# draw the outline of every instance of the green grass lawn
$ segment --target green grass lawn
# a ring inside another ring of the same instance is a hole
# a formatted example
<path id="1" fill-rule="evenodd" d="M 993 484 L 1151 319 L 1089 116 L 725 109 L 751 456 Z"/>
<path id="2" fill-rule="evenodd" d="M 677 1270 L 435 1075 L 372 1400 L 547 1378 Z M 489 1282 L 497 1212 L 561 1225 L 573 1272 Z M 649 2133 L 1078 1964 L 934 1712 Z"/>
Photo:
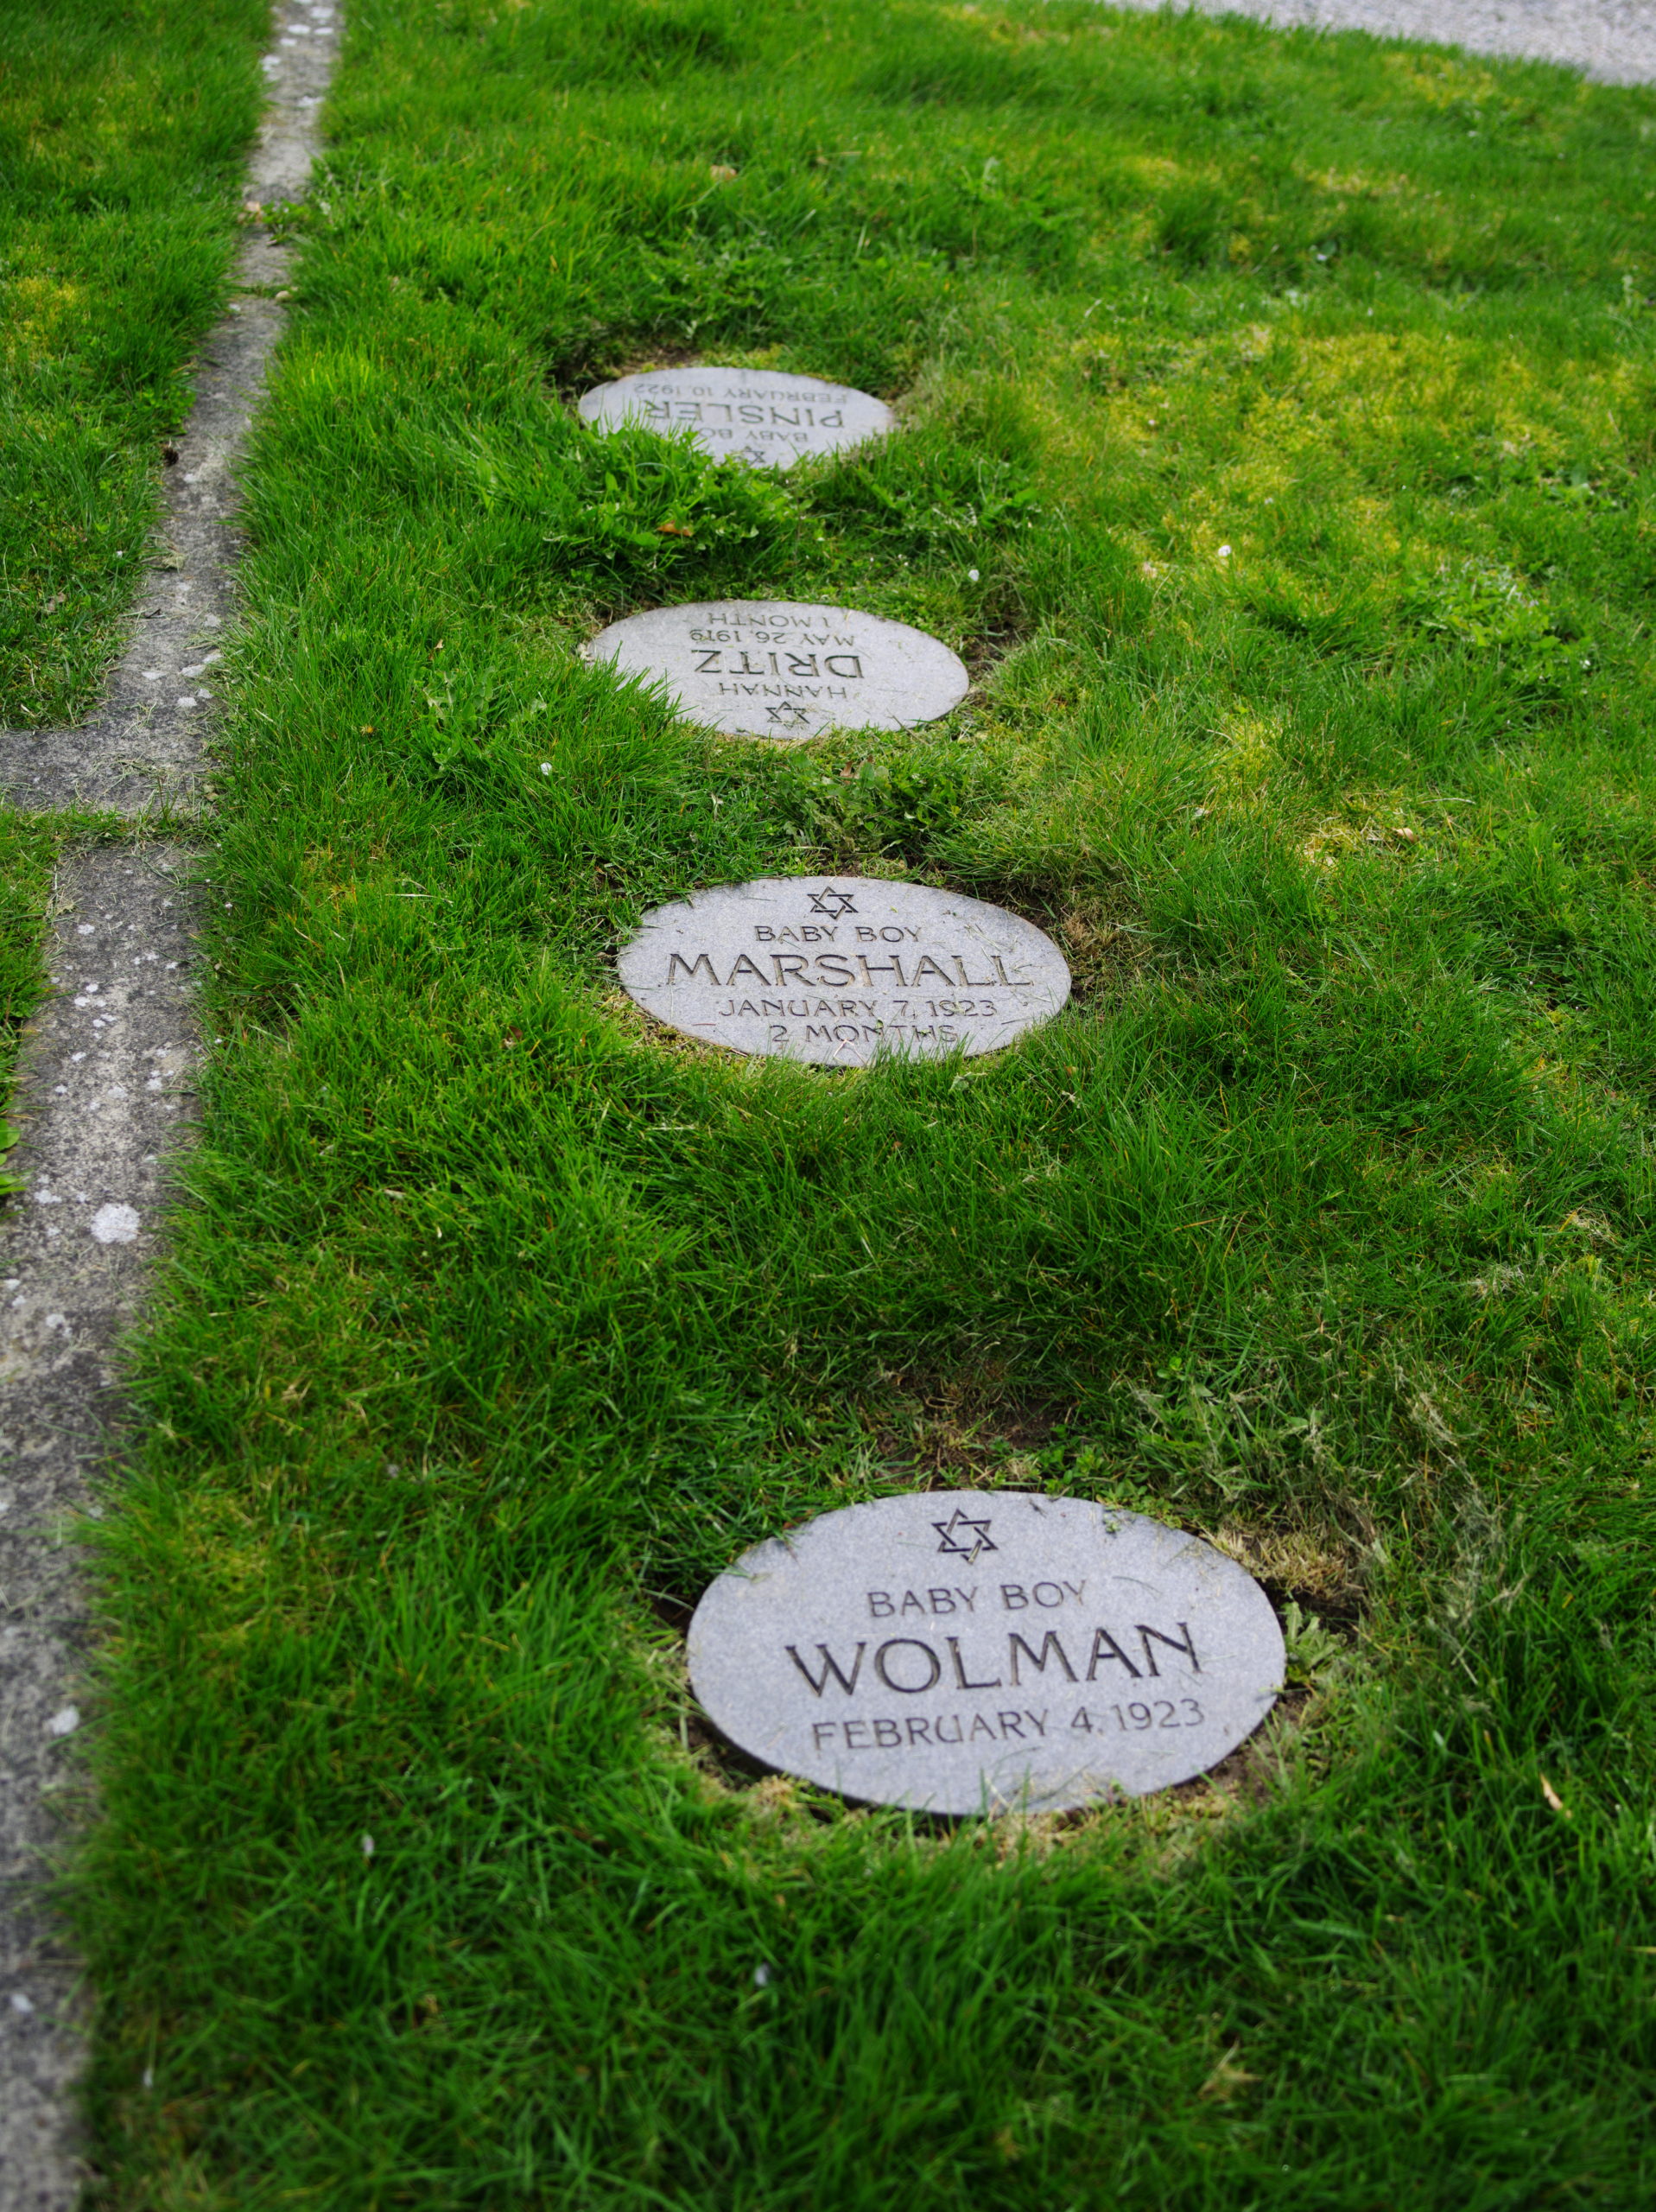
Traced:
<path id="1" fill-rule="evenodd" d="M 211 1121 L 141 1361 L 149 1456 L 102 1529 L 102 1810 L 74 1893 L 102 2009 L 92 2110 L 111 2208 L 706 2208 L 706 2212 L 1630 2207 L 1654 2195 L 1652 1431 L 1656 812 L 1650 717 L 1656 96 L 1381 46 L 1075 6 L 859 0 L 355 0 L 289 337 L 258 444 L 214 861 Z M 946 1829 L 847 1809 L 722 1758 L 688 1705 L 679 1636 L 699 1589 L 746 1544 L 815 1510 L 917 1484 L 980 1481 L 1120 1500 L 1209 1535 L 1294 1607 L 1294 1690 L 1273 1729 L 1211 1783 L 1082 1818 Z M 1073 1007 L 1004 1055 L 847 1076 L 738 1061 L 648 1028 L 609 963 L 643 910 L 703 884 L 819 868 L 907 875 L 1004 902 L 1053 932 L 1077 975 Z M 963 652 L 980 689 L 942 725 L 783 750 L 710 739 L 574 652 L 620 612 L 731 592 L 837 600 L 922 625 Z M 902 409 L 888 444 L 771 481 L 577 423 L 569 402 L 603 373 L 695 356 L 854 381 Z"/>
<path id="2" fill-rule="evenodd" d="M 163 442 L 187 410 L 189 349 L 223 302 L 244 149 L 262 100 L 257 41 L 269 23 L 263 0 L 5 0 L 0 13 L 0 728 L 29 728 L 69 719 L 94 701 L 156 516 Z"/>

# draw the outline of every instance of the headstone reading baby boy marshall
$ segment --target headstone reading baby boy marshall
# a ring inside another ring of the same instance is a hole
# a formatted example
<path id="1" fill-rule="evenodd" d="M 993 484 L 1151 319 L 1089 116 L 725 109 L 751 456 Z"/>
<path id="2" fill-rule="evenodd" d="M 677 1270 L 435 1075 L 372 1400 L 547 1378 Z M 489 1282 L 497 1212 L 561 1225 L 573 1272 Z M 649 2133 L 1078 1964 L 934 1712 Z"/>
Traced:
<path id="1" fill-rule="evenodd" d="M 893 419 L 891 409 L 870 394 L 809 377 L 714 366 L 690 366 L 648 372 L 617 379 L 587 391 L 578 403 L 581 418 L 604 429 L 631 420 L 658 430 L 688 429 L 697 445 L 716 458 L 733 457 L 751 466 L 787 467 L 803 454 L 824 454 L 854 447 L 890 430 Z"/>
<path id="2" fill-rule="evenodd" d="M 952 893 L 900 881 L 813 876 L 765 879 L 711 889 L 648 913 L 618 960 L 622 985 L 650 1014 L 688 1034 L 736 1051 L 835 1066 L 866 1066 L 883 1052 L 925 1058 L 993 1051 L 1055 1014 L 1069 995 L 1070 976 L 1058 948 L 1033 925 L 1002 909 Z"/>
<path id="3" fill-rule="evenodd" d="M 729 602 L 681 604 L 628 617 L 601 632 L 586 650 L 593 662 L 611 661 L 620 671 L 663 683 L 682 715 L 726 733 L 798 741 L 834 728 L 897 729 L 936 719 L 959 703 L 969 687 L 969 677 L 957 657 L 942 643 L 909 626 L 851 610 L 796 603 Z"/>
<path id="4" fill-rule="evenodd" d="M 1142 1516 L 1073 1498 L 983 1491 L 909 1494 L 832 1512 L 751 1551 L 707 1587 L 690 1624 L 688 1659 L 695 1696 L 724 1737 L 763 1763 L 861 1801 L 943 1815 L 1061 1810 L 1162 1789 L 1209 1770 L 1262 1723 L 1282 1688 L 1285 1644 L 1272 1605 L 1246 1572 L 1204 1541 Z"/>

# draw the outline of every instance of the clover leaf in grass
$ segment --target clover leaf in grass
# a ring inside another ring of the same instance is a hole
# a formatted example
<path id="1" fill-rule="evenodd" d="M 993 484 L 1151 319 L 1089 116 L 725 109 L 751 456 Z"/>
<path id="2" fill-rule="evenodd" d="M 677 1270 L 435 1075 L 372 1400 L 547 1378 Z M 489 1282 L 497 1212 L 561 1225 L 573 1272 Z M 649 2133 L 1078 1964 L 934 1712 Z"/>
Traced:
<path id="1" fill-rule="evenodd" d="M 1418 582 L 1406 601 L 1406 611 L 1421 631 L 1472 654 L 1494 657 L 1519 687 L 1532 690 L 1551 689 L 1570 665 L 1573 634 L 1565 622 L 1507 566 L 1470 559 L 1453 567 L 1444 563 L 1434 576 Z"/>

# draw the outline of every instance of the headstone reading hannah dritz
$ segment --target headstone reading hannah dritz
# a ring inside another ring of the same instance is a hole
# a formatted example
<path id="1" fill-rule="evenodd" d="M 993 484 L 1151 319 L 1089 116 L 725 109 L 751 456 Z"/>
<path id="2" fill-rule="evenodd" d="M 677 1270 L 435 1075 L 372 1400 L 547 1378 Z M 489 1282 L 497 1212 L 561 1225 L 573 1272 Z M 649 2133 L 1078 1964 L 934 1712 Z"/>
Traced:
<path id="1" fill-rule="evenodd" d="M 1154 1521 L 1078 1499 L 983 1491 L 910 1494 L 831 1512 L 749 1552 L 705 1591 L 688 1630 L 688 1663 L 695 1695 L 723 1736 L 760 1762 L 860 1801 L 947 1815 L 1063 1810 L 1164 1789 L 1209 1770 L 1260 1726 L 1283 1687 L 1285 1643 L 1272 1605 L 1247 1573 L 1205 1542 Z"/>
<path id="2" fill-rule="evenodd" d="M 904 624 L 841 608 L 775 602 L 686 603 L 639 613 L 607 626 L 586 648 L 589 659 L 664 683 L 682 714 L 726 734 L 798 741 L 834 728 L 898 729 L 938 718 L 959 703 L 970 686 L 968 672 L 955 653 L 939 641 Z"/>
<path id="3" fill-rule="evenodd" d="M 787 467 L 803 454 L 828 454 L 856 446 L 889 432 L 894 418 L 889 407 L 869 394 L 813 378 L 715 366 L 690 366 L 648 372 L 616 379 L 587 391 L 578 403 L 580 416 L 604 430 L 631 421 L 658 430 L 688 429 L 697 445 L 715 458 L 733 457 L 752 467 Z"/>
<path id="4" fill-rule="evenodd" d="M 710 889 L 646 914 L 617 963 L 623 988 L 655 1018 L 688 1034 L 739 1052 L 842 1067 L 867 1065 L 883 1052 L 930 1058 L 995 1050 L 1056 1013 L 1069 994 L 1069 971 L 1057 947 L 1031 923 L 993 906 L 930 887 L 870 879 L 810 876 L 765 879 Z"/>

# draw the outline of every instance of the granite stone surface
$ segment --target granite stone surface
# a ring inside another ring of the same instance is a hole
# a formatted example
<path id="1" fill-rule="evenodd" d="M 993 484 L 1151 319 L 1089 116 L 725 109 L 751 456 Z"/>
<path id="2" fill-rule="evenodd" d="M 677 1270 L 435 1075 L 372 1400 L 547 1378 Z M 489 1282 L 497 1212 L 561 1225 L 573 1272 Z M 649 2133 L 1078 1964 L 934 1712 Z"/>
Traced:
<path id="1" fill-rule="evenodd" d="M 1211 1769 L 1262 1724 L 1282 1688 L 1285 1647 L 1272 1606 L 1247 1572 L 1204 1541 L 1145 1517 L 1085 1501 L 1021 1492 L 973 1491 L 908 1494 L 832 1512 L 752 1549 L 706 1590 L 689 1626 L 688 1656 L 694 1693 L 720 1732 L 757 1760 L 859 1801 L 949 1815 L 1058 1810 L 1143 1795 Z"/>
<path id="2" fill-rule="evenodd" d="M 620 378 L 588 391 L 578 404 L 581 417 L 604 429 L 630 420 L 664 432 L 688 430 L 696 443 L 714 458 L 733 458 L 753 467 L 788 467 L 803 454 L 827 454 L 859 445 L 888 432 L 894 420 L 890 407 L 867 393 L 814 378 L 710 365 L 657 370 Z"/>
<path id="3" fill-rule="evenodd" d="M 957 1051 L 971 1056 L 999 1048 L 1056 1013 L 1069 995 L 1070 976 L 1059 949 L 1030 921 L 984 902 L 925 886 L 855 877 L 768 878 L 710 889 L 648 913 L 617 962 L 623 987 L 655 1018 L 686 1033 L 746 1054 L 784 1057 L 825 1066 L 864 1067 L 883 1054 L 936 1058 Z"/>
<path id="4" fill-rule="evenodd" d="M 970 686 L 961 660 L 942 642 L 904 624 L 842 608 L 778 602 L 693 602 L 639 613 L 608 626 L 586 649 L 593 662 L 611 661 L 621 672 L 663 684 L 684 716 L 727 734 L 798 741 L 835 728 L 899 729 L 939 718 L 958 704 Z"/>

